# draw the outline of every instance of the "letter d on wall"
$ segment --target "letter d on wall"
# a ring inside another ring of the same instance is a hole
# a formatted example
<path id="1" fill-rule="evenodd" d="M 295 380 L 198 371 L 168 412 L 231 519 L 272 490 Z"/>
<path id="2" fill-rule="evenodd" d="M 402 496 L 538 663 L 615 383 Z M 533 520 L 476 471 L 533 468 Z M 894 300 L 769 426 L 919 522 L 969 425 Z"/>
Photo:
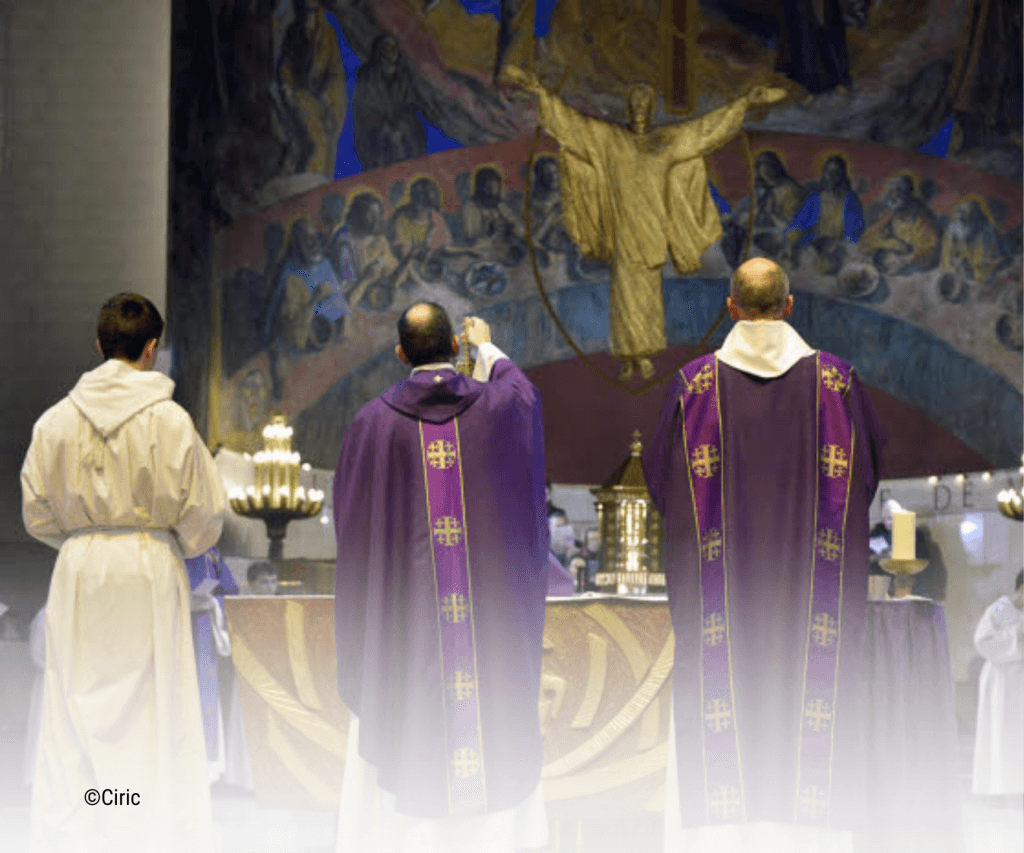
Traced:
<path id="1" fill-rule="evenodd" d="M 941 511 L 950 507 L 952 495 L 951 490 L 945 485 L 939 484 L 935 486 L 934 503 L 934 507 L 935 511 Z M 942 494 L 942 498 L 940 498 L 940 491 Z"/>

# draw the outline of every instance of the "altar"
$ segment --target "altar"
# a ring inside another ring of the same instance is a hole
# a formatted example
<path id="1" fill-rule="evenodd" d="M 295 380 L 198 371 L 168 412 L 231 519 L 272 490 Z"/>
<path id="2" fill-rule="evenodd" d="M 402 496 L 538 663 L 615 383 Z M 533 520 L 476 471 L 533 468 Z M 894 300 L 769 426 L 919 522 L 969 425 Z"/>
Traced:
<path id="1" fill-rule="evenodd" d="M 589 594 L 548 600 L 542 683 L 538 704 L 545 746 L 542 776 L 549 815 L 553 821 L 573 821 L 589 816 L 627 819 L 660 813 L 664 806 L 674 640 L 665 596 L 627 597 Z M 257 798 L 263 808 L 336 809 L 339 801 L 350 714 L 337 696 L 333 595 L 229 596 L 226 608 Z M 943 607 L 926 601 L 894 600 L 869 603 L 867 692 L 871 711 L 864 735 L 870 762 L 871 816 L 883 835 L 896 830 L 909 811 L 949 840 L 961 837 L 957 768 L 955 704 Z"/>

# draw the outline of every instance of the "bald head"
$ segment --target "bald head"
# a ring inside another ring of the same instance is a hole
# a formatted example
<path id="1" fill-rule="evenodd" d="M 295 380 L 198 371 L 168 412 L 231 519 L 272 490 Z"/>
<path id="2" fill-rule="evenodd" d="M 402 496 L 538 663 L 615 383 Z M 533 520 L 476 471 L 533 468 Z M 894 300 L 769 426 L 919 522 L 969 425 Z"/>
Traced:
<path id="1" fill-rule="evenodd" d="M 443 307 L 433 302 L 419 302 L 413 304 L 403 312 L 398 322 L 398 331 L 400 343 L 398 350 L 399 357 L 413 366 L 450 361 L 457 352 L 457 343 L 454 338 L 451 320 Z"/>
<path id="2" fill-rule="evenodd" d="M 766 258 L 757 257 L 744 262 L 734 273 L 731 283 L 731 295 L 728 301 L 730 314 L 734 320 L 772 320 L 790 316 L 792 309 L 792 298 L 789 294 L 789 279 L 780 265 Z"/>

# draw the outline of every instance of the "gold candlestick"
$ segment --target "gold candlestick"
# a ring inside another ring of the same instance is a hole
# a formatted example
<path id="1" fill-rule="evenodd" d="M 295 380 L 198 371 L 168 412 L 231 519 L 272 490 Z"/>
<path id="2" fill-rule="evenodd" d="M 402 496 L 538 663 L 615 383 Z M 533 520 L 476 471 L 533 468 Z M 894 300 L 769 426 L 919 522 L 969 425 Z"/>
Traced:
<path id="1" fill-rule="evenodd" d="M 896 582 L 896 591 L 895 598 L 905 598 L 911 594 L 914 582 L 913 578 L 927 567 L 929 561 L 922 559 L 909 559 L 883 558 L 879 562 L 883 570 L 895 576 Z"/>
<path id="2" fill-rule="evenodd" d="M 461 339 L 461 354 L 456 366 L 456 370 L 466 376 L 472 376 L 475 368 L 475 360 L 470 357 L 470 350 L 468 340 L 468 335 L 464 324 L 464 330 Z"/>
<path id="3" fill-rule="evenodd" d="M 233 487 L 229 496 L 231 508 L 240 515 L 263 519 L 270 541 L 269 556 L 271 560 L 280 560 L 283 555 L 283 540 L 290 520 L 313 517 L 319 513 L 323 506 L 324 493 L 313 488 L 307 492 L 301 487 L 299 475 L 301 456 L 291 448 L 292 428 L 288 426 L 283 415 L 275 415 L 263 431 L 264 449 L 254 455 L 253 484 L 245 488 Z"/>

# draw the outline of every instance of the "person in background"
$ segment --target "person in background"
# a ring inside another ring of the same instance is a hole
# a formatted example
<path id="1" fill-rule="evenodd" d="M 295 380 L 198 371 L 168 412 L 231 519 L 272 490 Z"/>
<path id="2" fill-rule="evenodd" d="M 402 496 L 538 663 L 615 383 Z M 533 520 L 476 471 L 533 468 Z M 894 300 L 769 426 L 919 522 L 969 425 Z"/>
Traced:
<path id="1" fill-rule="evenodd" d="M 574 530 L 568 520 L 566 513 L 561 509 L 549 515 L 548 521 L 551 544 L 551 549 L 563 566 L 567 566 L 570 558 L 579 550 L 579 544 L 576 540 Z"/>
<path id="2" fill-rule="evenodd" d="M 581 554 L 571 558 L 568 567 L 568 571 L 573 578 L 576 593 L 581 593 L 586 590 L 588 581 L 588 560 Z"/>
<path id="3" fill-rule="evenodd" d="M 277 595 L 278 577 L 276 569 L 273 564 L 267 561 L 262 561 L 251 564 L 247 571 L 247 583 L 250 595 Z"/>
<path id="4" fill-rule="evenodd" d="M 915 554 L 918 559 L 928 560 L 928 565 L 914 577 L 912 595 L 930 599 L 938 603 L 944 602 L 946 595 L 948 572 L 943 559 L 941 551 L 928 529 L 922 525 L 918 525 L 915 532 Z M 881 561 L 891 555 L 893 512 L 902 509 L 897 501 L 889 499 L 882 506 L 882 520 L 871 529 L 869 544 L 871 550 L 870 567 L 870 575 L 886 575 L 891 578 L 890 595 L 895 591 L 895 581 L 882 567 Z"/>
<path id="5" fill-rule="evenodd" d="M 1024 570 L 1016 575 L 1014 596 L 1002 596 L 986 610 L 975 631 L 974 646 L 985 661 L 980 680 L 973 772 L 973 794 L 1002 797 L 1008 805 L 1019 808 L 1024 790 Z"/>

